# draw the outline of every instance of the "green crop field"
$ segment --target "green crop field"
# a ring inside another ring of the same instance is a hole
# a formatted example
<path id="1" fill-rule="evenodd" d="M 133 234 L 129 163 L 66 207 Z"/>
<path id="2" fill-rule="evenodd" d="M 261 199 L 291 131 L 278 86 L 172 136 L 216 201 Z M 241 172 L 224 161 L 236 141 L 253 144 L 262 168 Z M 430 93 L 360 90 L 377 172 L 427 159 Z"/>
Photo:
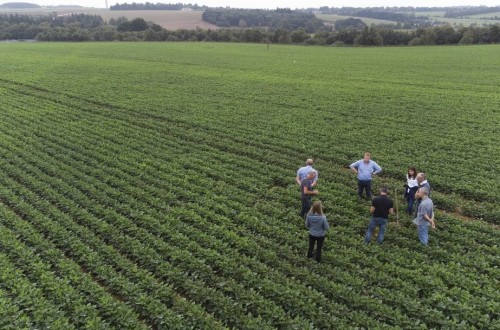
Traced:
<path id="1" fill-rule="evenodd" d="M 498 329 L 500 325 L 500 232 L 499 186 L 500 158 L 500 46 L 373 48 L 332 48 L 230 44 L 192 43 L 0 43 L 0 328 L 107 329 L 290 329 L 399 328 Z M 356 179 L 347 166 L 360 158 L 367 149 L 384 170 L 373 186 L 388 185 L 399 204 L 399 226 L 393 216 L 383 245 L 361 243 L 370 218 L 368 202 L 356 199 Z M 318 188 L 332 227 L 326 239 L 322 264 L 306 259 L 308 233 L 299 215 L 300 197 L 294 174 L 309 156 L 314 158 L 320 174 Z M 436 207 L 437 228 L 431 231 L 429 247 L 420 246 L 411 218 L 403 214 L 402 189 L 409 164 L 427 173 Z"/>

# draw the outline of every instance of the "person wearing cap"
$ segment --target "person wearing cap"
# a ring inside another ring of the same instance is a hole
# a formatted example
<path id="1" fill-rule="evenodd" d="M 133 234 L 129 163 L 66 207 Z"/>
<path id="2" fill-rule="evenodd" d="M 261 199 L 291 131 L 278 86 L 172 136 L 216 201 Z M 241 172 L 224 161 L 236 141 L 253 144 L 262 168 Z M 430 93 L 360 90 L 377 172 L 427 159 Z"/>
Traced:
<path id="1" fill-rule="evenodd" d="M 389 214 L 394 214 L 393 206 L 393 202 L 388 196 L 388 188 L 383 185 L 380 189 L 380 195 L 374 198 L 371 203 L 370 212 L 372 215 L 372 217 L 365 236 L 364 242 L 368 244 L 371 240 L 372 233 L 378 225 L 379 231 L 377 239 L 377 243 L 380 244 L 383 242 L 386 227 L 388 222 L 388 218 Z"/>
<path id="2" fill-rule="evenodd" d="M 313 190 L 312 184 L 314 179 L 316 175 L 316 171 L 311 170 L 301 182 L 301 195 L 302 207 L 300 215 L 302 217 L 304 217 L 310 209 L 312 204 L 312 196 L 318 195 L 320 193 L 316 190 Z"/>
<path id="3" fill-rule="evenodd" d="M 315 171 L 316 175 L 312 183 L 313 188 L 317 185 L 318 175 L 318 171 L 313 168 L 314 163 L 313 159 L 307 159 L 306 162 L 306 166 L 302 167 L 297 171 L 296 180 L 297 184 L 300 186 L 303 179 L 306 178 L 307 174 L 311 171 Z"/>
<path id="4" fill-rule="evenodd" d="M 371 190 L 371 185 L 372 177 L 382 172 L 382 169 L 375 161 L 371 160 L 371 153 L 367 152 L 364 154 L 364 158 L 355 162 L 350 165 L 351 171 L 357 174 L 358 182 L 358 195 L 361 199 L 363 191 L 365 189 L 367 198 L 370 199 L 372 195 Z"/>
<path id="5" fill-rule="evenodd" d="M 417 226 L 418 231 L 418 235 L 420 242 L 424 245 L 428 245 L 429 238 L 428 233 L 429 227 L 435 229 L 434 213 L 433 208 L 433 201 L 429 197 L 429 189 L 426 187 L 420 187 L 416 193 L 416 197 L 421 200 L 417 210 L 417 217 L 413 221 Z"/>

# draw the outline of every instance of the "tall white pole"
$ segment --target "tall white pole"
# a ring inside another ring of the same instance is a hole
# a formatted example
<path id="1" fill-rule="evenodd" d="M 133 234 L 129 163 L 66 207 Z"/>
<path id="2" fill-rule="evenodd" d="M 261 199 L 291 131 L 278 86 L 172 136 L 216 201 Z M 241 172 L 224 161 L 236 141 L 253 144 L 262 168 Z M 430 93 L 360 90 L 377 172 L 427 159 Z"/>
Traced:
<path id="1" fill-rule="evenodd" d="M 105 0 L 105 4 L 107 10 L 108 8 L 108 0 Z"/>

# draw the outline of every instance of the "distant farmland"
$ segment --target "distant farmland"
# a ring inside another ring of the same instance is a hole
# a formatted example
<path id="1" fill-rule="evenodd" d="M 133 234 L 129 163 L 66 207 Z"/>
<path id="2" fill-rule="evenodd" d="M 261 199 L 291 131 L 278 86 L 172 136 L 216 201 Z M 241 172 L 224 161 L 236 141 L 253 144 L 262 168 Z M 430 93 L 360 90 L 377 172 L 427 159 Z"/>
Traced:
<path id="1" fill-rule="evenodd" d="M 333 24 L 337 21 L 340 20 L 344 20 L 349 18 L 352 16 L 347 16 L 332 14 L 316 14 L 316 17 L 328 23 Z M 376 25 L 385 24 L 395 24 L 398 22 L 388 20 L 384 20 L 368 18 L 360 17 L 355 17 L 361 19 L 366 25 L 371 26 L 372 24 Z"/>
<path id="2" fill-rule="evenodd" d="M 193 29 L 200 28 L 205 29 L 212 28 L 210 29 L 218 28 L 214 25 L 206 22 L 202 20 L 202 11 L 174 11 L 152 10 L 124 11 L 120 11 L 100 10 L 95 13 L 101 16 L 108 22 L 111 18 L 126 17 L 132 19 L 140 17 L 148 21 L 151 21 L 169 30 L 182 29 Z"/>
<path id="3" fill-rule="evenodd" d="M 184 29 L 194 29 L 198 28 L 207 29 L 217 29 L 215 25 L 202 21 L 202 11 L 174 11 L 162 10 L 114 11 L 98 8 L 74 7 L 54 7 L 52 8 L 30 9 L 1 9 L 0 13 L 14 13 L 37 16 L 48 15 L 54 13 L 61 15 L 74 13 L 75 14 L 81 13 L 101 16 L 106 22 L 113 18 L 125 17 L 131 20 L 135 18 L 143 18 L 147 21 L 151 21 L 169 30 Z"/>
<path id="4" fill-rule="evenodd" d="M 135 18 L 141 18 L 155 23 L 168 30 L 187 29 L 217 29 L 218 27 L 202 20 L 202 15 L 203 11 L 181 11 L 159 10 L 123 10 L 117 11 L 100 8 L 93 8 L 74 6 L 61 6 L 57 7 L 47 7 L 36 9 L 0 9 L 0 14 L 16 13 L 20 14 L 38 16 L 53 14 L 61 15 L 70 14 L 81 14 L 100 15 L 106 22 L 113 18 L 125 17 L 131 20 Z M 430 21 L 437 22 L 448 23 L 454 26 L 487 25 L 498 23 L 500 21 L 486 18 L 491 17 L 500 16 L 500 13 L 483 14 L 468 16 L 465 18 L 443 18 L 445 11 L 438 11 L 434 12 L 416 12 L 416 16 L 427 16 Z M 396 21 L 384 20 L 352 16 L 347 16 L 332 14 L 317 14 L 316 16 L 327 24 L 333 24 L 339 20 L 347 19 L 351 17 L 361 19 L 367 26 L 378 25 L 396 24 Z"/>

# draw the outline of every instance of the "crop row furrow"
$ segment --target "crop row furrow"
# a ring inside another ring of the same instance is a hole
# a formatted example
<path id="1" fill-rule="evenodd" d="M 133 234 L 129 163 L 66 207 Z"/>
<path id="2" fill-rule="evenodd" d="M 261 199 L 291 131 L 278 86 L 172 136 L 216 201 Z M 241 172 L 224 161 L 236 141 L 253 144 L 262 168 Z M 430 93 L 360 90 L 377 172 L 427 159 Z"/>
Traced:
<path id="1" fill-rule="evenodd" d="M 113 253 L 114 249 L 108 245 L 126 240 L 124 236 L 102 221 L 93 225 L 93 230 L 108 230 L 103 233 L 103 241 L 99 238 L 94 238 L 94 234 L 84 227 L 74 224 L 73 220 L 44 201 L 35 202 L 36 198 L 32 192 L 17 186 L 17 195 L 9 195 L 9 201 L 15 201 L 19 195 L 30 199 L 40 210 L 32 209 L 22 204 L 11 205 L 20 213 L 32 221 L 43 219 L 42 225 L 51 227 L 41 230 L 51 232 L 57 239 L 54 243 L 59 246 L 79 262 L 84 263 L 85 267 L 91 270 L 113 290 L 123 286 L 122 290 L 115 292 L 123 298 L 130 300 L 130 304 L 139 309 L 147 318 L 158 321 L 161 325 L 165 320 L 159 313 L 165 315 L 161 307 L 165 303 L 171 304 L 172 297 L 168 290 L 148 279 L 149 275 L 135 265 Z M 199 283 L 188 280 L 183 272 L 169 266 L 167 261 L 152 261 L 148 264 L 154 269 L 158 267 L 161 271 L 162 280 L 174 281 L 174 288 L 186 288 L 183 295 L 188 294 L 205 302 L 210 301 L 217 312 L 227 319 L 250 324 L 261 324 L 257 319 L 253 320 L 244 313 L 238 313 L 237 305 L 227 302 L 214 291 Z M 135 240 L 128 240 L 124 248 L 125 254 L 132 255 L 139 253 L 147 264 L 152 258 L 147 252 L 153 252 L 148 248 L 141 248 L 142 244 Z M 122 272 L 134 278 L 138 278 L 144 283 L 147 293 L 142 293 L 137 287 L 111 268 L 114 263 Z M 210 316 L 206 321 L 202 318 L 185 319 L 185 323 L 194 322 L 204 322 L 197 325 L 210 324 Z M 151 304 L 153 297 L 158 295 L 164 295 L 163 303 L 158 302 Z M 48 217 L 41 214 L 42 209 L 48 216 L 58 216 L 59 224 L 55 223 Z M 186 316 L 197 311 L 195 310 L 186 310 Z M 232 308 L 231 314 L 228 314 L 228 305 Z M 186 307 L 179 304 L 179 308 Z M 81 211 L 80 218 L 84 216 Z M 82 238 L 86 244 L 81 243 Z M 89 252 L 83 252 L 91 248 Z"/>
<path id="2" fill-rule="evenodd" d="M 42 175 L 38 174 L 37 177 L 40 177 Z M 66 191 L 67 191 L 67 190 L 66 189 Z"/>
<path id="3" fill-rule="evenodd" d="M 142 322 L 138 322 L 137 313 L 131 312 L 130 307 L 137 309 L 143 310 L 144 319 L 154 319 L 159 316 L 157 326 L 162 324 L 170 318 L 171 326 L 181 329 L 187 325 L 182 325 L 176 315 L 163 311 L 160 303 L 151 300 L 148 295 L 137 290 L 135 285 L 116 273 L 111 267 L 107 266 L 105 262 L 110 260 L 100 259 L 96 249 L 92 250 L 71 234 L 60 227 L 38 211 L 23 203 L 23 198 L 34 198 L 31 193 L 17 186 L 17 194 L 7 189 L 8 182 L 3 182 L 7 186 L 2 188 L 2 201 L 22 218 L 33 223 L 39 231 L 49 236 L 49 240 L 63 251 L 58 254 L 74 258 L 93 274 L 100 283 L 106 283 L 113 296 L 102 296 L 93 297 L 97 290 L 90 291 L 89 299 L 96 305 L 100 307 L 99 311 L 118 328 L 127 328 L 134 329 L 143 327 Z M 72 274 L 66 274 L 67 268 L 57 264 L 58 260 L 54 260 L 54 254 L 48 254 L 43 256 L 58 267 L 62 277 L 68 276 L 72 281 L 76 281 Z M 126 299 L 130 308 L 115 298 Z M 45 213 L 50 213 L 50 208 L 44 208 Z M 38 249 L 39 254 L 44 254 L 44 249 Z M 91 288 L 83 288 L 84 292 Z M 33 237 L 26 237 L 27 241 Z"/>
<path id="4" fill-rule="evenodd" d="M 478 203 L 470 202 L 466 202 L 464 208 L 465 212 L 470 215 L 484 218 L 488 220 L 496 221 L 495 216 L 498 212 L 493 204 L 486 203 L 482 203 L 482 205 L 475 205 Z M 158 125 L 158 122 L 153 120 L 153 129 L 157 129 Z M 282 151 L 279 157 L 272 156 L 270 159 L 275 159 L 284 157 Z M 247 145 L 252 145 L 253 141 L 252 140 L 243 141 Z M 448 210 L 452 211 L 456 208 L 452 204 Z M 131 124 L 136 125 L 134 119 L 131 119 Z M 189 132 L 191 136 L 192 130 L 187 128 L 185 129 Z M 440 197 L 438 200 L 439 201 L 444 201 L 447 200 Z M 442 203 L 445 207 L 449 203 L 444 202 Z M 209 133 L 207 130 L 207 133 L 214 134 L 212 129 Z M 200 143 L 200 139 L 193 143 Z M 278 177 L 283 178 L 286 177 L 282 175 Z M 230 142 L 233 142 L 234 138 L 232 138 Z M 283 150 L 287 150 L 291 148 L 286 148 Z M 352 182 L 346 183 L 352 185 Z M 262 149 L 261 145 L 258 150 Z M 152 118 L 148 118 L 150 122 Z M 337 175 L 336 179 L 340 178 Z M 283 182 L 283 179 L 279 180 Z M 330 167 L 330 172 L 332 169 Z M 352 179 L 348 180 L 352 181 Z M 178 132 L 175 133 L 178 134 Z"/>
<path id="5" fill-rule="evenodd" d="M 49 326 L 53 326 L 57 328 L 75 329 L 74 325 L 70 323 L 70 317 L 61 309 L 61 305 L 49 297 L 47 298 L 38 283 L 34 283 L 27 279 L 25 275 L 4 253 L 0 253 L 0 325 L 2 329 L 39 328 L 43 328 Z M 10 245 L 7 242 L 14 239 L 4 226 L 0 226 L 0 238 L 3 246 Z"/>
<path id="6" fill-rule="evenodd" d="M 132 235 L 132 234 L 137 236 L 144 240 L 148 238 L 150 235 L 139 228 L 134 227 L 130 227 L 132 228 L 125 230 L 128 232 Z M 268 297 L 273 298 L 275 298 L 276 288 L 273 288 L 278 284 L 276 284 L 262 280 L 263 285 L 262 283 L 261 285 L 263 289 L 261 290 L 268 290 L 273 293 Z M 168 245 L 164 244 L 160 244 L 160 247 L 157 249 L 162 249 L 161 252 L 166 255 L 173 255 L 178 254 L 180 253 L 176 251 L 176 247 L 168 248 L 168 250 L 166 250 Z M 213 261 L 211 262 L 216 263 L 218 259 L 225 259 L 226 264 L 231 262 L 231 260 L 219 255 L 217 258 L 217 255 Z M 53 202 L 58 201 L 63 202 L 65 198 L 59 197 L 55 197 Z M 306 296 L 311 293 L 305 287 L 303 292 L 301 293 L 305 295 Z M 151 244 L 155 244 L 157 238 L 152 236 L 150 240 Z M 189 256 L 185 256 L 181 254 L 180 260 L 185 260 L 190 257 Z M 284 297 L 282 303 L 286 301 L 295 300 L 288 297 Z M 115 236 L 119 234 L 120 233 L 113 233 L 109 232 L 107 233 L 111 236 Z M 233 263 L 232 268 L 237 270 L 238 266 L 238 265 Z M 42 178 L 44 178 L 42 174 L 38 173 L 37 177 Z M 278 292 L 287 292 L 289 291 L 283 290 L 278 290 Z M 302 313 L 306 313 L 303 311 L 299 312 Z M 129 225 L 133 226 L 135 225 L 131 224 Z M 124 230 L 123 226 L 122 228 L 121 226 L 122 230 Z M 198 267 L 198 269 L 203 269 L 199 267 Z M 187 272 L 190 269 L 186 269 Z M 324 317 L 324 319 L 329 319 L 325 317 Z M 222 276 L 223 276 L 227 274 L 223 274 Z M 247 280 L 250 281 L 250 278 Z M 107 219 L 109 220 L 109 216 Z M 220 270 L 224 271 L 224 269 Z M 230 285 L 225 284 L 228 286 Z M 48 198 L 48 196 L 45 197 Z M 124 221 L 126 221 L 125 218 Z M 152 253 L 151 251 L 150 254 Z M 244 279 L 239 279 L 242 280 Z"/>
<path id="7" fill-rule="evenodd" d="M 276 145 L 282 143 L 279 141 L 289 141 L 286 139 L 278 139 L 271 145 L 265 142 L 265 132 L 255 133 L 255 125 L 248 132 L 250 139 L 239 140 L 245 128 L 238 127 L 237 135 L 233 128 L 229 127 L 222 128 L 217 121 L 213 121 L 209 126 L 196 126 L 194 122 L 189 122 L 181 118 L 176 120 L 171 116 L 168 117 L 164 116 L 158 117 L 157 113 L 146 108 L 139 113 L 134 108 L 133 110 L 122 106 L 117 109 L 115 105 L 97 103 L 93 101 L 74 96 L 52 92 L 44 89 L 36 88 L 37 93 L 29 94 L 32 86 L 26 85 L 22 85 L 29 90 L 26 95 L 45 99 L 72 107 L 76 107 L 83 111 L 92 112 L 94 108 L 98 108 L 97 114 L 111 118 L 126 121 L 137 126 L 144 128 L 142 123 L 148 121 L 152 123 L 156 129 L 162 129 L 160 123 L 167 121 L 169 125 L 181 126 L 192 134 L 194 130 L 214 135 L 217 131 L 218 135 L 216 141 L 210 141 L 211 143 L 220 140 L 230 140 L 246 146 L 255 145 L 259 151 L 259 156 L 263 154 L 265 149 L 267 154 L 271 151 L 278 153 L 282 156 L 288 152 L 297 148 L 297 145 Z M 304 148 L 293 153 L 293 158 L 297 159 L 301 155 L 309 153 L 304 145 Z M 263 143 L 256 145 L 255 136 L 263 137 Z M 399 180 L 401 174 L 397 173 L 388 173 L 393 178 Z M 55 98 L 47 97 L 46 92 L 53 93 Z M 81 101 L 89 102 L 89 106 L 82 106 Z M 275 157 L 269 157 L 268 161 L 276 161 Z M 277 146 L 276 150 L 270 150 L 273 146 Z M 130 119 L 125 119 L 130 115 Z"/>
<path id="8" fill-rule="evenodd" d="M 94 325 L 108 326 L 98 314 L 95 306 L 88 306 L 80 293 L 67 283 L 65 280 L 54 275 L 49 264 L 44 263 L 34 252 L 34 248 L 27 246 L 18 240 L 12 232 L 6 228 L 2 227 L 0 243 L 1 247 L 8 255 L 17 268 L 23 271 L 24 275 L 28 278 L 40 288 L 49 301 L 51 301 L 64 309 L 65 314 L 68 319 L 76 328 L 80 328 L 88 326 L 87 322 L 91 321 Z M 80 315 L 87 315 L 81 319 Z"/>

